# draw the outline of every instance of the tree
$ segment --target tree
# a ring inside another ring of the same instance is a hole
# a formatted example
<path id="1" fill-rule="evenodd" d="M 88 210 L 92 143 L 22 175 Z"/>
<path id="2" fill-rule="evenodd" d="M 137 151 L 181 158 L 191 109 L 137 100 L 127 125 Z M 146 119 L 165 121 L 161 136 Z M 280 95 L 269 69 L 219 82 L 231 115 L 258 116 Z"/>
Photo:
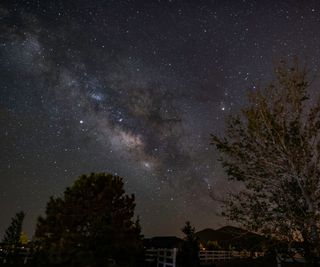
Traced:
<path id="1" fill-rule="evenodd" d="M 12 219 L 10 225 L 5 232 L 5 234 L 2 242 L 13 246 L 20 246 L 21 244 L 20 239 L 22 232 L 22 226 L 25 215 L 26 214 L 22 211 L 17 213 L 16 214 Z"/>
<path id="2" fill-rule="evenodd" d="M 17 213 L 16 213 L 14 217 L 11 219 L 11 223 L 10 225 L 5 232 L 2 242 L 6 251 L 6 262 L 11 264 L 15 264 L 19 262 L 21 260 L 19 256 L 19 254 L 21 251 L 22 244 L 21 241 L 22 229 L 23 221 L 25 217 L 25 213 L 22 211 Z"/>
<path id="3" fill-rule="evenodd" d="M 36 230 L 36 239 L 42 249 L 40 254 L 44 260 L 54 264 L 61 264 L 69 266 L 107 266 L 111 259 L 116 261 L 119 267 L 122 262 L 126 266 L 135 266 L 135 261 L 142 249 L 139 221 L 133 222 L 135 204 L 133 195 L 129 196 L 125 194 L 122 178 L 108 174 L 100 173 L 96 174 L 92 173 L 90 176 L 83 175 L 76 180 L 72 187 L 66 189 L 63 196 L 57 198 L 51 197 L 47 205 L 45 216 L 39 218 Z"/>
<path id="4" fill-rule="evenodd" d="M 29 243 L 29 239 L 27 233 L 23 232 L 21 232 L 20 241 L 21 245 L 27 245 Z"/>
<path id="5" fill-rule="evenodd" d="M 189 221 L 187 221 L 181 231 L 185 234 L 184 241 L 182 244 L 178 254 L 178 262 L 179 266 L 184 267 L 194 267 L 199 266 L 199 242 L 198 238 L 195 234 L 195 228 L 193 227 Z"/>
<path id="6" fill-rule="evenodd" d="M 289 247 L 298 242 L 304 246 L 302 252 L 309 265 L 315 264 L 320 255 L 319 241 L 320 191 L 320 98 L 310 97 L 310 81 L 305 67 L 301 68 L 295 59 L 290 68 L 285 62 L 281 62 L 275 70 L 276 80 L 264 89 L 259 88 L 249 94 L 248 103 L 239 116 L 233 116 L 227 121 L 225 137 L 212 135 L 212 142 L 221 154 L 222 163 L 230 179 L 238 181 L 244 185 L 243 189 L 236 193 L 231 193 L 225 203 L 226 210 L 225 214 L 228 218 L 240 223 L 249 230 L 257 231 L 269 237 L 282 241 Z"/>

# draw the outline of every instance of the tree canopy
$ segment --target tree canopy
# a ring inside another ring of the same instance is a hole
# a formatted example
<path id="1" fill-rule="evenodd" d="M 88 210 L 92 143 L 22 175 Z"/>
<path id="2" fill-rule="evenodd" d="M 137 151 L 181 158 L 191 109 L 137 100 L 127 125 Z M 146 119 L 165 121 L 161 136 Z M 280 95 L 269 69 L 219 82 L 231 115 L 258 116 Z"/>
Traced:
<path id="1" fill-rule="evenodd" d="M 21 211 L 17 213 L 16 213 L 14 217 L 11 219 L 11 223 L 5 232 L 2 242 L 5 253 L 4 255 L 6 263 L 11 264 L 17 264 L 22 261 L 21 255 L 23 243 L 22 245 L 24 235 L 22 231 L 22 227 L 25 216 L 25 212 Z"/>
<path id="2" fill-rule="evenodd" d="M 62 197 L 51 197 L 47 205 L 45 216 L 39 218 L 36 230 L 36 238 L 46 259 L 55 264 L 66 264 L 69 266 L 106 266 L 111 259 L 116 261 L 119 267 L 122 262 L 126 266 L 135 266 L 137 256 L 141 251 L 142 247 L 139 222 L 135 223 L 133 220 L 135 204 L 135 200 L 133 195 L 130 196 L 125 194 L 122 178 L 110 174 L 100 173 L 96 174 L 92 173 L 91 175 L 83 175 L 77 179 L 71 187 L 66 189 Z"/>
<path id="3" fill-rule="evenodd" d="M 245 188 L 239 192 L 231 193 L 229 198 L 226 202 L 226 214 L 229 218 L 242 224 L 249 230 L 253 230 L 283 241 L 290 246 L 298 241 L 302 244 L 304 255 L 309 262 L 320 256 L 319 252 L 320 180 L 320 101 L 319 94 L 315 96 L 310 90 L 310 81 L 306 68 L 294 61 L 290 66 L 282 61 L 275 69 L 275 80 L 264 88 L 258 88 L 249 93 L 248 103 L 239 116 L 231 116 L 227 122 L 225 135 L 221 137 L 212 134 L 212 141 L 221 154 L 222 163 L 225 168 L 230 179 L 242 182 Z"/>
<path id="4" fill-rule="evenodd" d="M 22 210 L 21 212 L 16 213 L 14 217 L 11 219 L 11 223 L 5 232 L 2 242 L 5 244 L 12 246 L 16 246 L 16 247 L 21 245 L 22 226 L 24 218 L 25 218 L 25 214 Z"/>

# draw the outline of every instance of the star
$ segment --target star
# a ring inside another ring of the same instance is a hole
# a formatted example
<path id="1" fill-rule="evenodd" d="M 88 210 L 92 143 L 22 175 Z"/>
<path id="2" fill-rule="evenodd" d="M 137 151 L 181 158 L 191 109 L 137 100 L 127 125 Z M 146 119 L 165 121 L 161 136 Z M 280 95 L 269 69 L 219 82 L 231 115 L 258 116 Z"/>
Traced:
<path id="1" fill-rule="evenodd" d="M 0 223 L 0 231 L 4 230 L 12 212 L 21 207 L 28 213 L 25 226 L 29 236 L 33 236 L 36 219 L 42 212 L 50 196 L 61 194 L 66 187 L 71 186 L 78 175 L 103 171 L 122 176 L 128 193 L 136 193 L 137 211 L 144 223 L 142 227 L 144 235 L 180 235 L 181 221 L 171 218 L 185 218 L 199 225 L 213 228 L 224 221 L 213 212 L 221 207 L 211 199 L 207 189 L 216 190 L 222 195 L 232 187 L 219 161 L 217 152 L 210 144 L 210 133 L 224 134 L 225 120 L 230 115 L 237 115 L 246 103 L 247 89 L 256 90 L 271 81 L 274 62 L 282 56 L 289 60 L 292 55 L 301 54 L 310 61 L 309 70 L 320 69 L 320 23 L 317 17 L 320 2 L 299 4 L 298 0 L 268 1 L 243 1 L 235 5 L 235 1 L 195 1 L 191 4 L 187 1 L 150 1 L 150 4 L 138 7 L 135 1 L 89 1 L 80 0 L 60 1 L 58 6 L 49 1 L 27 1 L 11 0 L 0 3 L 0 70 L 1 74 L 0 85 L 0 148 L 1 152 L 0 209 L 4 215 Z"/>

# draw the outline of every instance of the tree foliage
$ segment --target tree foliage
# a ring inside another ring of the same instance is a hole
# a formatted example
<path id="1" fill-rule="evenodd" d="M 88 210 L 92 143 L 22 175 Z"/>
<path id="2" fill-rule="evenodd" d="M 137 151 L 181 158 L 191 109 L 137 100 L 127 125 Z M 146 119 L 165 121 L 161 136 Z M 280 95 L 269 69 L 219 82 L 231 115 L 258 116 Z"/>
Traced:
<path id="1" fill-rule="evenodd" d="M 83 175 L 76 180 L 72 187 L 66 189 L 62 197 L 51 197 L 47 205 L 45 216 L 39 218 L 36 230 L 36 239 L 42 249 L 41 252 L 44 254 L 45 260 L 55 264 L 62 264 L 70 266 L 107 266 L 111 259 L 115 260 L 120 267 L 121 262 L 127 266 L 133 266 L 137 263 L 135 261 L 142 248 L 139 221 L 133 222 L 135 204 L 133 195 L 130 196 L 125 194 L 122 178 L 108 174 L 101 173 L 97 174 Z"/>
<path id="2" fill-rule="evenodd" d="M 249 230 L 254 230 L 283 241 L 290 245 L 297 241 L 303 242 L 303 253 L 309 261 L 319 256 L 320 178 L 320 96 L 310 96 L 310 83 L 306 69 L 294 61 L 290 67 L 285 62 L 281 62 L 275 70 L 276 78 L 267 88 L 253 90 L 249 95 L 247 105 L 242 111 L 240 116 L 232 116 L 227 122 L 226 132 L 224 138 L 212 134 L 212 141 L 220 152 L 222 156 L 221 160 L 230 178 L 244 184 L 244 189 L 239 192 L 230 194 L 230 197 L 226 203 L 226 215 L 231 219 L 241 223 Z"/>
<path id="3" fill-rule="evenodd" d="M 220 245 L 218 241 L 214 240 L 209 240 L 206 244 L 205 248 L 208 250 L 213 250 L 217 251 L 222 250 L 222 246 Z"/>
<path id="4" fill-rule="evenodd" d="M 183 232 L 185 236 L 178 255 L 178 262 L 179 266 L 184 267 L 194 267 L 199 266 L 199 242 L 198 238 L 195 234 L 195 229 L 188 220 L 182 229 L 182 233 Z"/>
<path id="5" fill-rule="evenodd" d="M 5 232 L 5 234 L 2 241 L 3 243 L 8 245 L 13 246 L 19 247 L 21 245 L 21 241 L 22 227 L 23 221 L 25 217 L 25 213 L 22 211 L 17 213 L 16 213 L 14 217 L 11 219 L 11 223 L 10 225 Z"/>
<path id="6" fill-rule="evenodd" d="M 16 213 L 14 217 L 11 219 L 11 223 L 5 232 L 2 242 L 3 243 L 3 247 L 5 251 L 5 259 L 6 263 L 11 264 L 17 264 L 22 261 L 20 254 L 22 250 L 22 244 L 21 240 L 22 232 L 22 227 L 25 216 L 25 214 L 22 210 L 21 212 Z"/>

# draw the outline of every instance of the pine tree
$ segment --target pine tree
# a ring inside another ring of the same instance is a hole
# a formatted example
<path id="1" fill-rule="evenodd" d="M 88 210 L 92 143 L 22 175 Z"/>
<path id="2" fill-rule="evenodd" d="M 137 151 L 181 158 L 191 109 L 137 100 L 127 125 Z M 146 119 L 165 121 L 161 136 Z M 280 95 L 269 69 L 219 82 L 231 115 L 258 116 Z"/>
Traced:
<path id="1" fill-rule="evenodd" d="M 3 243 L 12 246 L 20 246 L 21 244 L 20 238 L 22 233 L 22 227 L 23 221 L 25 217 L 25 213 L 22 211 L 18 213 L 12 218 L 10 226 L 9 226 L 5 232 L 5 233 L 4 237 L 2 241 Z"/>
<path id="2" fill-rule="evenodd" d="M 188 220 L 182 229 L 182 231 L 185 235 L 184 240 L 178 254 L 178 265 L 182 267 L 195 267 L 199 266 L 199 242 L 198 238 L 195 234 L 195 229 Z"/>
<path id="3" fill-rule="evenodd" d="M 25 213 L 23 211 L 16 213 L 16 215 L 12 218 L 10 226 L 7 229 L 3 238 L 2 242 L 4 245 L 6 252 L 6 259 L 5 259 L 7 263 L 15 264 L 21 261 L 19 254 L 21 252 L 22 242 L 21 244 L 22 227 L 23 221 L 25 217 Z"/>

